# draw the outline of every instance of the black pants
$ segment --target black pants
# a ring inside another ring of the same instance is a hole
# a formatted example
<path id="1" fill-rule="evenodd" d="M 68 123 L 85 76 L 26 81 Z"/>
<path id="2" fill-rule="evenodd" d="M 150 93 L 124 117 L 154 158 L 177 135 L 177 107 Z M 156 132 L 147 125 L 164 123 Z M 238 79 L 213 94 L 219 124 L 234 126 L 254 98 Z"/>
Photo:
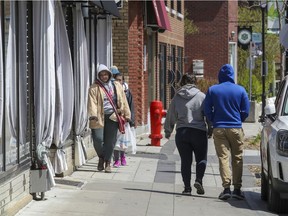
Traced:
<path id="1" fill-rule="evenodd" d="M 196 180 L 202 183 L 202 180 L 206 169 L 207 159 L 207 149 L 208 143 L 207 136 L 207 132 L 202 130 L 191 128 L 177 128 L 175 139 L 177 148 L 179 152 L 181 159 L 181 173 L 185 188 L 186 187 L 191 187 L 191 169 L 193 158 L 193 151 L 195 156 L 196 162 Z"/>

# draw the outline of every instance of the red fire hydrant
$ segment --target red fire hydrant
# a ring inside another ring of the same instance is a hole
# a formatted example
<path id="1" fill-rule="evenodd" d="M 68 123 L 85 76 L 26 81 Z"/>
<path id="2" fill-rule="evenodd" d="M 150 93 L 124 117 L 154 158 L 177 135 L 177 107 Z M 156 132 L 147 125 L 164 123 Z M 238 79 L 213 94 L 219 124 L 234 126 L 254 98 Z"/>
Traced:
<path id="1" fill-rule="evenodd" d="M 160 141 L 162 138 L 161 130 L 162 124 L 161 126 L 162 117 L 166 116 L 166 112 L 167 111 L 163 110 L 162 102 L 160 101 L 152 101 L 150 105 L 150 117 L 151 133 L 149 136 L 150 139 L 151 137 L 151 145 L 154 146 L 160 146 Z"/>

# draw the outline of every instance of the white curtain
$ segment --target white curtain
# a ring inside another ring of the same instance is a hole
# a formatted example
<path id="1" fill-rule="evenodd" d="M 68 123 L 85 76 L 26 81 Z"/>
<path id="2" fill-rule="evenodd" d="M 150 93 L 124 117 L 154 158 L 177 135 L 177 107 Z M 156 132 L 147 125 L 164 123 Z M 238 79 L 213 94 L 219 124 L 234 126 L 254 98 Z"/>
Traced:
<path id="1" fill-rule="evenodd" d="M 75 100 L 74 102 L 75 106 L 74 110 L 75 126 L 74 130 L 75 136 L 75 165 L 79 166 L 83 165 L 86 161 L 85 154 L 85 146 L 82 135 L 87 127 L 87 105 L 89 82 L 89 70 L 87 46 L 87 43 L 85 35 L 84 22 L 80 3 L 77 3 L 73 11 L 73 15 L 74 21 L 73 20 L 74 28 L 74 88 Z"/>
<path id="2" fill-rule="evenodd" d="M 72 62 L 68 38 L 65 25 L 65 21 L 61 5 L 61 4 L 58 0 L 55 5 L 55 50 L 56 72 L 56 96 L 55 119 L 54 135 L 53 139 L 57 149 L 53 164 L 55 173 L 59 174 L 68 169 L 64 151 L 62 148 L 71 130 L 73 114 L 74 96 L 73 79 L 73 75 Z"/>
<path id="3" fill-rule="evenodd" d="M 89 22 L 89 19 L 86 19 L 85 21 L 86 27 L 87 43 L 87 47 L 89 55 L 91 54 L 91 64 L 90 81 L 90 86 L 95 80 L 95 74 L 97 63 L 96 64 L 95 53 L 96 55 L 95 50 L 96 39 L 95 36 L 95 26 L 93 20 L 93 19 Z M 90 23 L 91 21 L 91 29 L 90 27 Z M 82 10 L 83 12 L 83 8 L 82 6 Z M 91 40 L 90 38 L 91 36 Z M 91 41 L 91 45 L 90 43 Z M 83 13 L 84 15 L 84 12 Z"/>
<path id="4" fill-rule="evenodd" d="M 106 19 L 98 19 L 97 22 L 97 59 L 100 64 L 104 64 L 109 68 L 112 66 L 113 62 L 113 56 L 112 49 L 113 51 L 112 42 L 112 16 L 108 15 L 107 14 Z"/>
<path id="5" fill-rule="evenodd" d="M 4 104 L 3 97 L 3 89 L 4 85 L 3 76 L 3 58 L 2 51 L 3 53 L 2 40 L 2 36 L 1 19 L 4 17 L 0 16 L 0 50 L 0 138 L 2 138 L 2 132 L 3 114 L 3 108 Z M 4 145 L 3 140 L 2 143 L 0 143 L 1 148 L 0 153 L 0 167 L 2 170 L 3 164 L 3 158 L 2 145 Z"/>
<path id="6" fill-rule="evenodd" d="M 96 42 L 95 29 L 95 25 L 92 25 L 91 32 L 91 36 L 92 40 L 91 41 L 91 45 L 88 46 L 91 48 L 91 60 L 92 66 L 91 71 L 92 75 L 91 77 L 90 84 L 92 84 L 95 80 L 97 65 L 97 63 L 95 57 L 96 52 L 95 51 L 96 48 L 95 45 L 97 41 Z"/>
<path id="7" fill-rule="evenodd" d="M 7 154 L 7 162 L 14 162 L 17 158 L 16 150 L 17 148 L 17 135 L 18 120 L 19 122 L 19 133 L 20 153 L 20 157 L 30 152 L 29 151 L 28 144 L 26 144 L 27 113 L 27 85 L 26 62 L 26 2 L 17 1 L 18 7 L 18 20 L 16 20 L 15 1 L 11 1 L 10 12 L 10 20 L 7 53 L 6 78 L 6 84 L 7 116 L 9 129 L 11 136 Z M 19 62 L 17 62 L 16 37 L 16 22 L 18 22 L 19 46 L 18 54 Z M 19 120 L 17 111 L 18 107 L 17 102 L 19 99 Z M 19 64 L 19 73 L 17 67 Z M 19 98 L 17 97 L 17 93 L 19 93 Z"/>
<path id="8" fill-rule="evenodd" d="M 56 184 L 53 178 L 55 174 L 51 163 L 48 157 L 47 152 L 51 145 L 52 141 L 54 125 L 55 113 L 55 60 L 54 55 L 55 57 L 54 24 L 54 17 L 55 13 L 54 4 L 55 3 L 51 0 L 46 1 L 33 1 L 33 39 L 34 67 L 35 111 L 35 127 L 36 133 L 37 157 L 45 164 L 47 164 L 48 170 L 48 183 L 51 188 Z"/>

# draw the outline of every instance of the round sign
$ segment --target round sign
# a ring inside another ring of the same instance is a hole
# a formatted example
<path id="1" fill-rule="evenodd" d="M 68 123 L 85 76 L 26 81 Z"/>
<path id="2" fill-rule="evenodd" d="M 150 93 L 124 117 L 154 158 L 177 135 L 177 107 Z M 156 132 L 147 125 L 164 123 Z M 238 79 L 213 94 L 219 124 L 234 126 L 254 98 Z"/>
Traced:
<path id="1" fill-rule="evenodd" d="M 251 40 L 252 36 L 251 37 L 251 32 L 247 30 L 243 29 L 244 30 L 239 31 L 238 35 L 238 39 L 241 44 L 249 44 Z"/>

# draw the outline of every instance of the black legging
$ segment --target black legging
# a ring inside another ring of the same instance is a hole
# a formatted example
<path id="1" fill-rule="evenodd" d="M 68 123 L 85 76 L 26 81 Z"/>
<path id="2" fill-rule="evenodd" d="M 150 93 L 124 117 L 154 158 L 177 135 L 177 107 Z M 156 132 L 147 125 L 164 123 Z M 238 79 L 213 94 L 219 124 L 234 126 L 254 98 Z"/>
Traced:
<path id="1" fill-rule="evenodd" d="M 175 139 L 177 148 L 179 152 L 181 159 L 181 173 L 185 188 L 186 187 L 191 187 L 191 169 L 193 158 L 193 151 L 196 159 L 196 180 L 202 183 L 202 180 L 206 169 L 207 159 L 207 146 L 208 142 L 207 137 L 207 132 L 199 129 L 189 128 L 184 127 L 177 129 Z"/>

